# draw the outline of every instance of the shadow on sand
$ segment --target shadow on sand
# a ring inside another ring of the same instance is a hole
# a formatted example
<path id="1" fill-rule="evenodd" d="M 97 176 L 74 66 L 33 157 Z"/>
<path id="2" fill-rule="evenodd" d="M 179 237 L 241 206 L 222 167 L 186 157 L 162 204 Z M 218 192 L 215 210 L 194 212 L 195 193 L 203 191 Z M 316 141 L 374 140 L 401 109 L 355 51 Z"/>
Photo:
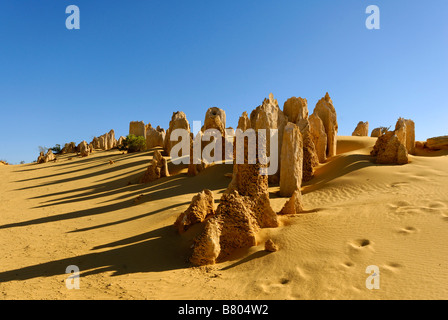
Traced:
<path id="1" fill-rule="evenodd" d="M 170 165 L 170 172 L 175 172 L 172 176 L 159 179 L 150 183 L 144 184 L 137 183 L 146 169 L 146 165 L 133 174 L 119 175 L 114 179 L 102 179 L 100 183 L 86 187 L 36 196 L 32 199 L 42 199 L 51 198 L 51 200 L 46 200 L 34 208 L 53 207 L 59 205 L 72 204 L 75 209 L 83 201 L 96 199 L 101 205 L 86 209 L 72 211 L 20 222 L 1 225 L 0 229 L 27 226 L 78 218 L 108 213 L 135 206 L 181 195 L 187 193 L 196 193 L 208 188 L 212 190 L 226 188 L 229 182 L 228 178 L 224 177 L 224 173 L 232 171 L 231 166 L 221 165 L 211 166 L 195 177 L 189 177 L 183 173 L 175 173 L 183 167 Z M 120 164 L 118 160 L 114 166 L 109 166 L 105 169 L 72 178 L 64 178 L 41 184 L 19 189 L 22 190 L 44 186 L 57 185 L 91 177 L 100 177 L 105 174 L 141 165 L 149 164 L 150 160 L 138 160 L 130 163 Z M 138 219 L 164 210 L 154 210 L 142 215 L 103 225 L 108 226 Z M 185 202 L 165 208 L 166 209 L 189 204 Z M 207 179 L 210 174 L 220 179 Z M 136 204 L 134 199 L 143 194 Z M 100 228 L 100 226 L 83 229 L 86 230 Z M 101 201 L 102 197 L 109 199 Z M 116 197 L 110 199 L 111 195 Z"/>
<path id="2" fill-rule="evenodd" d="M 132 162 L 121 163 L 122 155 L 118 155 L 114 161 L 116 165 L 110 166 L 101 162 L 106 168 L 82 174 L 84 168 L 81 162 L 94 160 L 90 159 L 80 159 L 77 170 L 66 166 L 70 171 L 81 172 L 74 179 L 78 181 L 94 176 L 98 178 L 99 183 L 84 187 L 35 196 L 33 199 L 38 199 L 42 201 L 38 208 L 51 207 L 66 204 L 71 204 L 70 208 L 76 208 L 86 201 L 94 198 L 98 200 L 101 205 L 81 210 L 71 211 L 30 220 L 2 225 L 0 229 L 29 226 L 108 213 L 138 205 L 147 205 L 149 210 L 144 213 L 111 222 L 75 230 L 67 230 L 67 233 L 82 232 L 119 224 L 143 218 L 160 212 L 189 204 L 189 202 L 181 202 L 151 211 L 150 202 L 174 197 L 188 193 L 196 193 L 206 188 L 213 190 L 226 188 L 230 180 L 224 174 L 232 171 L 232 166 L 220 165 L 211 166 L 194 177 L 189 177 L 184 173 L 178 171 L 185 167 L 169 167 L 173 175 L 147 184 L 136 183 L 143 174 L 151 160 L 142 160 L 136 155 L 126 158 Z M 138 235 L 92 248 L 91 252 L 77 256 L 43 263 L 0 273 L 0 282 L 6 282 L 16 280 L 25 280 L 37 277 L 63 275 L 68 265 L 75 265 L 80 268 L 82 276 L 107 272 L 113 272 L 114 276 L 130 273 L 147 272 L 157 272 L 189 267 L 188 258 L 191 252 L 192 236 L 179 235 L 173 226 L 166 226 Z M 67 177 L 65 170 L 63 175 L 54 175 L 55 180 L 21 189 L 37 188 L 41 186 L 55 186 L 73 181 Z M 136 169 L 136 173 L 118 174 L 112 178 L 104 179 L 103 175 L 114 171 L 118 171 L 140 165 L 142 169 Z M 144 193 L 137 204 L 134 203 L 135 198 Z M 40 177 L 28 180 L 37 182 Z M 210 174 L 217 179 L 209 179 Z"/>
<path id="3" fill-rule="evenodd" d="M 355 154 L 349 154 L 347 155 L 338 155 L 330 159 L 323 165 L 318 168 L 315 172 L 315 176 L 309 181 L 303 184 L 302 194 L 306 194 L 322 188 L 328 183 L 335 179 L 361 169 L 373 166 L 381 166 L 375 163 L 375 157 L 369 155 Z"/>
<path id="4" fill-rule="evenodd" d="M 189 251 L 184 240 L 176 234 L 175 229 L 171 226 L 167 226 L 146 233 L 101 246 L 91 250 L 97 250 L 107 248 L 113 248 L 106 251 L 94 252 L 78 256 L 44 263 L 0 273 L 0 283 L 16 280 L 25 280 L 40 277 L 47 277 L 65 274 L 66 267 L 70 265 L 76 265 L 81 270 L 81 276 L 84 276 L 106 272 L 113 272 L 112 276 L 142 272 L 157 272 L 178 269 L 188 267 L 187 259 Z M 165 249 L 170 247 L 170 251 Z"/>
<path id="5" fill-rule="evenodd" d="M 144 272 L 157 272 L 184 268 L 190 266 L 187 261 L 191 242 L 178 234 L 172 226 L 167 226 L 138 235 L 96 247 L 89 253 L 74 257 L 57 260 L 0 273 L 0 282 L 28 279 L 45 276 L 65 275 L 66 266 L 75 265 L 79 267 L 83 276 L 112 271 L 114 276 L 131 273 Z M 232 166 L 216 165 L 208 168 L 195 177 L 187 177 L 183 172 L 146 184 L 134 184 L 143 173 L 145 168 L 133 174 L 100 180 L 97 184 L 72 190 L 40 195 L 33 198 L 43 200 L 39 208 L 69 204 L 76 208 L 78 202 L 117 195 L 113 200 L 103 200 L 104 205 L 82 210 L 72 211 L 46 217 L 2 225 L 0 229 L 27 226 L 108 213 L 132 206 L 136 196 L 144 194 L 139 205 L 188 193 L 196 193 L 204 189 L 218 190 L 226 188 L 231 180 L 223 175 L 232 171 Z M 314 178 L 306 184 L 305 193 L 321 188 L 334 179 L 359 169 L 371 166 L 378 166 L 372 156 L 355 154 L 350 154 L 335 157 L 318 169 Z M 149 160 L 139 160 L 137 154 L 128 159 L 135 159 L 134 162 L 120 164 L 121 155 L 117 156 L 115 165 L 93 173 L 80 174 L 74 179 L 79 180 L 94 176 L 99 177 L 114 170 L 120 170 L 143 164 L 149 164 Z M 82 232 L 136 220 L 159 212 L 188 204 L 184 202 L 124 219 L 76 230 L 70 230 L 66 232 Z M 251 260 L 263 257 L 270 253 L 263 251 L 257 251 L 221 269 L 228 270 Z M 65 177 L 43 184 L 47 186 L 61 184 L 72 180 Z M 20 190 L 43 186 L 38 184 Z M 76 171 L 83 166 L 80 161 L 77 167 Z M 220 178 L 210 180 L 209 175 Z M 33 178 L 28 181 L 38 180 L 40 178 Z M 129 185 L 131 179 L 134 183 Z"/>

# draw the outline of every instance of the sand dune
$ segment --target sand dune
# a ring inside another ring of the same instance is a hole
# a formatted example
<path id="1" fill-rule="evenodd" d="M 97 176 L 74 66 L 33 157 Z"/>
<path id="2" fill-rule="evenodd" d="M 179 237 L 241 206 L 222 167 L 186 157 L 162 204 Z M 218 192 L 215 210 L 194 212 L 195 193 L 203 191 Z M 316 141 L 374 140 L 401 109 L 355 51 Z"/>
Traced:
<path id="1" fill-rule="evenodd" d="M 194 194 L 206 188 L 213 191 L 216 204 L 230 181 L 224 174 L 232 172 L 232 165 L 214 165 L 194 177 L 188 177 L 186 167 L 170 165 L 170 176 L 148 184 L 137 183 L 152 158 L 152 152 L 123 154 L 117 150 L 97 152 L 84 159 L 65 154 L 55 163 L 0 166 L 0 256 L 0 299 L 448 299 L 448 185 L 448 151 L 410 156 L 410 163 L 402 166 L 376 164 L 369 154 L 377 138 L 363 137 L 338 137 L 337 155 L 318 167 L 315 177 L 302 187 L 306 213 L 300 215 L 281 216 L 281 228 L 261 230 L 257 246 L 236 252 L 229 260 L 212 266 L 193 268 L 188 263 L 193 238 L 202 226 L 196 226 L 179 236 L 172 225 L 179 214 L 187 208 Z M 81 273 L 79 290 L 67 290 L 65 268 L 70 265 L 79 266 Z M 380 271 L 380 290 L 368 290 L 365 285 L 368 265 L 377 265 Z M 271 205 L 278 212 L 287 199 L 277 196 L 278 187 L 270 187 Z M 272 238 L 281 249 L 273 253 L 264 252 L 264 240 Z"/>

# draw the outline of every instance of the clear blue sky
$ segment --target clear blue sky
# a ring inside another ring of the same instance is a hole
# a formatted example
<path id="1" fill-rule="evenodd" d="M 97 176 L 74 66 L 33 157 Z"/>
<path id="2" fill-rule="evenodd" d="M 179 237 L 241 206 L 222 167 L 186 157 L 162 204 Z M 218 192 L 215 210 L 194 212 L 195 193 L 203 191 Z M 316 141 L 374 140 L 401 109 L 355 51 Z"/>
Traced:
<path id="1" fill-rule="evenodd" d="M 293 95 L 308 98 L 310 113 L 319 99 L 328 91 L 333 100 L 338 115 L 339 135 L 350 135 L 359 120 L 369 121 L 370 128 L 394 125 L 398 117 L 412 118 L 416 123 L 416 138 L 421 141 L 429 137 L 448 134 L 448 106 L 446 97 L 448 90 L 448 0 L 419 1 L 405 0 L 290 0 L 261 0 L 191 1 L 149 0 L 145 1 L 91 0 L 0 0 L 0 158 L 13 163 L 34 161 L 38 155 L 38 146 L 50 147 L 72 141 L 88 141 L 114 128 L 117 136 L 128 134 L 129 121 L 140 120 L 167 128 L 173 111 L 183 110 L 189 121 L 203 120 L 207 107 L 218 106 L 226 111 L 229 126 L 235 127 L 242 111 L 251 111 L 272 91 L 282 107 L 285 100 Z M 372 3 L 380 8 L 380 30 L 369 30 L 365 27 L 366 7 Z M 65 8 L 72 3 L 80 8 L 80 30 L 67 30 Z"/>

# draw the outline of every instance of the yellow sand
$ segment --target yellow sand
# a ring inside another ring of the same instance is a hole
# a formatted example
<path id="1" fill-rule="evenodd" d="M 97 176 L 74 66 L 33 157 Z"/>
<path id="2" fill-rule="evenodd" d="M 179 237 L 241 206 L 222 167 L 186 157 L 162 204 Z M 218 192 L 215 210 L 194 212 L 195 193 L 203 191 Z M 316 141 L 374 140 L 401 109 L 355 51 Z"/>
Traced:
<path id="1" fill-rule="evenodd" d="M 85 159 L 65 154 L 56 163 L 0 166 L 0 299 L 448 299 L 448 152 L 410 157 L 410 163 L 402 166 L 376 165 L 369 153 L 376 138 L 360 137 L 338 137 L 338 155 L 318 168 L 315 178 L 302 188 L 306 213 L 282 218 L 282 227 L 274 229 L 264 229 L 259 233 L 259 246 L 237 251 L 231 260 L 210 267 L 190 268 L 188 262 L 192 239 L 200 230 L 200 225 L 180 237 L 172 226 L 179 213 L 186 209 L 193 195 L 206 187 L 214 192 L 216 204 L 230 180 L 225 174 L 233 171 L 230 165 L 214 165 L 194 178 L 187 177 L 185 167 L 170 166 L 172 176 L 144 185 L 136 183 L 151 160 L 151 152 L 125 155 L 118 151 L 97 152 Z M 70 265 L 76 265 L 81 269 L 80 290 L 66 288 L 66 267 Z M 368 290 L 365 285 L 368 265 L 377 265 L 380 271 L 380 289 Z M 271 203 L 274 210 L 279 211 L 286 200 L 277 196 L 278 187 L 271 187 Z M 264 241 L 269 237 L 281 248 L 277 253 L 264 252 Z"/>

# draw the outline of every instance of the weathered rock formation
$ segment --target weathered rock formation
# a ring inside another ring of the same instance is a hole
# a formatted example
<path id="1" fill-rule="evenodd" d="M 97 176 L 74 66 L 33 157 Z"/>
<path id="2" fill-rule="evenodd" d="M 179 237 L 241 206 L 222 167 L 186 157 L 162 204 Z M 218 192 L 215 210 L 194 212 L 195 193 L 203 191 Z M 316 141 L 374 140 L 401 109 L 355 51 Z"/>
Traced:
<path id="1" fill-rule="evenodd" d="M 41 151 L 38 157 L 36 162 L 39 164 L 41 163 L 45 163 L 45 155 L 43 151 Z"/>
<path id="2" fill-rule="evenodd" d="M 256 233 L 260 228 L 269 227 L 277 227 L 279 224 L 277 216 L 270 206 L 268 187 L 268 176 L 260 174 L 260 169 L 265 166 L 258 162 L 255 164 L 247 164 L 247 152 L 245 152 L 245 164 L 234 164 L 234 169 L 232 181 L 223 195 L 214 216 L 207 220 L 203 231 L 195 240 L 193 251 L 190 261 L 196 265 L 212 264 L 225 258 L 237 248 L 242 248 L 256 245 Z"/>
<path id="3" fill-rule="evenodd" d="M 319 136 L 315 131 L 320 128 L 312 128 L 308 117 L 308 107 L 306 99 L 299 97 L 291 97 L 284 103 L 283 112 L 287 117 L 289 122 L 296 124 L 299 128 L 303 139 L 303 182 L 309 181 L 314 175 L 314 169 L 319 163 L 319 161 L 314 140 L 319 141 Z M 317 115 L 313 116 L 314 121 L 320 121 L 321 129 L 325 136 L 326 136 L 323 125 Z M 326 141 L 324 141 L 322 155 L 323 153 L 325 160 L 326 145 Z M 314 134 L 312 134 L 312 129 Z"/>
<path id="4" fill-rule="evenodd" d="M 424 144 L 424 147 L 428 148 L 432 150 L 448 150 L 448 136 L 440 136 L 438 137 L 428 138 Z"/>
<path id="5" fill-rule="evenodd" d="M 88 144 L 92 146 L 92 149 L 109 150 L 117 147 L 117 142 L 115 138 L 115 133 L 113 129 L 108 132 L 98 137 L 94 137 L 90 144 Z"/>
<path id="6" fill-rule="evenodd" d="M 190 161 L 189 163 L 187 175 L 190 176 L 195 176 L 200 172 L 206 168 L 207 166 L 204 162 L 199 154 L 195 154 L 194 151 L 193 147 L 195 142 L 194 143 L 195 140 L 201 149 L 202 143 L 201 139 L 203 134 L 200 130 L 195 137 L 192 132 L 191 134 L 190 132 Z"/>
<path id="7" fill-rule="evenodd" d="M 215 156 L 214 151 L 216 151 L 218 146 L 219 141 L 215 141 L 215 137 L 210 137 L 210 141 L 203 141 L 201 145 L 201 150 L 205 150 L 203 149 L 212 142 L 214 145 L 213 152 L 209 155 L 212 156 L 214 160 L 223 160 L 225 156 L 225 150 L 226 128 L 226 116 L 225 111 L 217 107 L 213 107 L 208 109 L 205 115 L 204 124 L 201 130 L 206 136 L 210 131 L 207 132 L 207 130 L 214 129 L 220 133 L 221 137 L 220 142 L 221 154 Z"/>
<path id="8" fill-rule="evenodd" d="M 91 142 L 88 146 L 89 152 L 92 153 L 94 152 L 93 144 Z"/>
<path id="9" fill-rule="evenodd" d="M 86 141 L 82 141 L 79 145 L 78 147 L 81 157 L 86 157 L 88 156 L 90 152 L 90 148 L 88 146 Z"/>
<path id="10" fill-rule="evenodd" d="M 61 154 L 74 153 L 76 153 L 76 144 L 73 142 L 69 142 L 71 143 L 66 143 L 62 150 L 61 149 Z"/>
<path id="11" fill-rule="evenodd" d="M 247 207 L 250 209 L 257 222 L 260 227 L 278 227 L 278 222 L 277 215 L 272 209 L 270 205 L 267 176 L 265 175 L 260 175 L 260 167 L 263 165 L 259 164 L 238 164 L 234 165 L 234 176 L 226 191 L 227 194 L 238 192 L 238 197 L 243 197 Z"/>
<path id="12" fill-rule="evenodd" d="M 99 138 L 96 137 L 95 136 L 91 142 L 92 145 L 94 149 L 100 149 L 100 143 Z"/>
<path id="13" fill-rule="evenodd" d="M 203 132 L 208 129 L 216 129 L 220 131 L 223 137 L 224 135 L 225 137 L 226 120 L 226 116 L 225 111 L 217 107 L 212 107 L 207 110 L 205 116 L 204 124 L 202 128 Z"/>
<path id="14" fill-rule="evenodd" d="M 270 157 L 271 131 L 273 129 L 277 129 L 278 145 L 277 151 L 279 167 L 276 174 L 271 175 L 269 178 L 270 182 L 274 183 L 278 182 L 281 166 L 281 154 L 284 129 L 288 121 L 288 119 L 279 108 L 277 101 L 271 92 L 269 99 L 265 99 L 262 104 L 252 111 L 250 115 L 251 128 L 257 132 L 261 129 L 266 129 L 266 139 L 267 137 L 266 146 L 267 156 Z"/>
<path id="15" fill-rule="evenodd" d="M 113 129 L 106 133 L 105 136 L 105 150 L 109 150 L 115 148 L 117 143 L 116 139 L 115 138 L 115 133 Z"/>
<path id="16" fill-rule="evenodd" d="M 98 138 L 99 140 L 99 144 L 100 148 L 98 149 L 105 150 L 106 150 L 106 138 L 105 134 L 103 135 Z"/>
<path id="17" fill-rule="evenodd" d="M 371 153 L 372 156 L 377 156 L 376 162 L 380 164 L 404 164 L 408 163 L 408 153 L 406 148 L 404 144 L 400 140 L 394 131 L 390 131 L 385 134 L 379 137 Z"/>
<path id="18" fill-rule="evenodd" d="M 57 159 L 56 158 L 51 149 L 49 151 L 48 149 L 46 156 L 45 155 L 46 160 L 45 162 L 53 161 Z"/>
<path id="19" fill-rule="evenodd" d="M 315 148 L 318 159 L 320 163 L 324 163 L 326 160 L 327 141 L 327 137 L 324 126 L 322 121 L 317 114 L 311 114 L 308 119 L 310 126 L 310 132 Z"/>
<path id="20" fill-rule="evenodd" d="M 178 141 L 171 141 L 170 138 L 172 132 L 176 129 L 182 129 L 186 130 L 190 133 L 190 126 L 188 121 L 184 112 L 180 111 L 178 111 L 173 113 L 166 135 L 164 143 L 164 148 L 168 155 L 172 154 L 171 153 L 171 149 L 174 145 L 178 143 Z"/>
<path id="21" fill-rule="evenodd" d="M 136 136 L 141 136 L 145 137 L 146 129 L 145 125 L 143 121 L 131 121 L 129 127 L 129 134 L 132 134 Z"/>
<path id="22" fill-rule="evenodd" d="M 302 182 L 306 182 L 312 179 L 314 175 L 314 170 L 319 164 L 319 160 L 311 133 L 311 129 L 310 124 L 308 119 L 303 119 L 298 122 L 299 129 L 302 135 L 303 145 L 303 161 L 302 178 Z"/>
<path id="23" fill-rule="evenodd" d="M 247 131 L 246 130 L 251 128 L 251 124 L 250 120 L 246 111 L 244 111 L 242 115 L 239 119 L 237 127 L 237 129 L 239 129 L 243 132 Z"/>
<path id="24" fill-rule="evenodd" d="M 166 134 L 164 129 L 160 128 L 158 125 L 156 129 L 154 129 L 149 123 L 146 127 L 146 146 L 147 150 L 152 148 L 159 147 L 164 147 L 164 143 Z"/>
<path id="25" fill-rule="evenodd" d="M 289 214 L 297 214 L 303 212 L 303 200 L 301 192 L 301 190 L 296 190 L 292 195 L 289 200 L 288 199 L 284 206 L 279 213 L 280 215 Z"/>
<path id="26" fill-rule="evenodd" d="M 118 148 L 123 147 L 123 143 L 126 138 L 127 137 L 121 136 L 120 136 L 117 142 L 117 146 Z"/>
<path id="27" fill-rule="evenodd" d="M 368 136 L 369 128 L 369 124 L 367 120 L 366 122 L 360 121 L 357 125 L 355 129 L 352 134 L 352 136 Z"/>
<path id="28" fill-rule="evenodd" d="M 413 121 L 408 119 L 399 118 L 397 122 L 395 127 L 395 131 L 394 131 L 400 141 L 400 142 L 404 144 L 409 154 L 413 154 L 415 150 L 415 125 Z"/>
<path id="29" fill-rule="evenodd" d="M 338 128 L 337 117 L 335 109 L 332 101 L 327 91 L 326 96 L 319 100 L 313 112 L 315 114 L 321 119 L 324 126 L 327 139 L 327 145 L 326 156 L 329 157 L 336 155 L 337 145 L 337 136 Z"/>
<path id="30" fill-rule="evenodd" d="M 373 129 L 371 133 L 371 137 L 379 137 L 383 134 L 387 132 L 383 127 L 380 127 Z"/>
<path id="31" fill-rule="evenodd" d="M 268 239 L 265 243 L 265 251 L 271 252 L 275 252 L 279 250 L 278 245 L 275 244 L 272 240 L 273 239 Z"/>
<path id="32" fill-rule="evenodd" d="M 207 221 L 203 231 L 195 240 L 193 252 L 190 261 L 195 265 L 202 265 L 213 264 L 229 255 L 235 249 L 249 247 L 256 245 L 256 234 L 259 229 L 258 224 L 241 196 L 236 192 L 231 194 L 224 194 L 221 199 L 215 215 Z"/>
<path id="33" fill-rule="evenodd" d="M 167 160 L 163 157 L 159 151 L 160 150 L 155 150 L 153 156 L 152 162 L 151 163 L 148 167 L 144 175 L 139 182 L 144 183 L 148 183 L 158 179 L 162 177 L 166 177 L 170 175 L 169 174 L 167 163 Z"/>
<path id="34" fill-rule="evenodd" d="M 41 151 L 39 156 L 37 160 L 38 165 L 39 164 L 42 163 L 46 163 L 50 161 L 54 161 L 56 158 L 51 149 L 49 149 L 45 155 L 44 152 Z"/>
<path id="35" fill-rule="evenodd" d="M 288 121 L 297 124 L 300 120 L 309 118 L 308 117 L 308 109 L 307 100 L 300 97 L 291 97 L 284 103 L 283 110 L 284 115 L 288 118 Z"/>
<path id="36" fill-rule="evenodd" d="M 298 126 L 293 123 L 289 122 L 284 129 L 281 154 L 280 175 L 280 196 L 291 196 L 296 190 L 300 190 L 302 182 L 303 171 L 303 140 Z"/>
<path id="37" fill-rule="evenodd" d="M 181 214 L 179 216 L 174 224 L 179 233 L 182 233 L 189 229 L 193 224 L 201 223 L 214 214 L 214 198 L 211 190 L 205 189 L 194 196 L 189 207 Z"/>

